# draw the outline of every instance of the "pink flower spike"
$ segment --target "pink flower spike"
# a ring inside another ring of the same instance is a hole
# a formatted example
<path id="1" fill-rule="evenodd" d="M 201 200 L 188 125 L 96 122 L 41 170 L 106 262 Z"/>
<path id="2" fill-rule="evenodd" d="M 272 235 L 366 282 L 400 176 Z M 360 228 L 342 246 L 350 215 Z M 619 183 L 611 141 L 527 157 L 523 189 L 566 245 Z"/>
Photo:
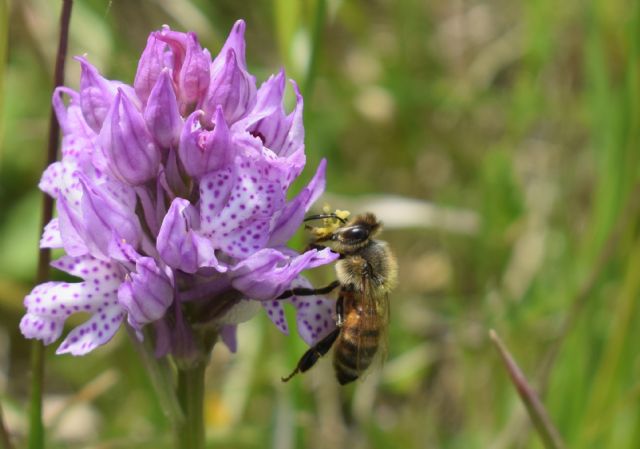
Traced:
<path id="1" fill-rule="evenodd" d="M 291 199 L 290 187 L 305 166 L 302 96 L 294 82 L 295 106 L 288 114 L 284 106 L 286 79 L 284 70 L 270 77 L 257 90 L 256 81 L 246 65 L 245 21 L 237 20 L 220 50 L 213 58 L 194 33 L 174 31 L 167 26 L 149 35 L 132 85 L 107 79 L 83 57 L 78 58 L 81 75 L 79 90 L 57 87 L 51 102 L 62 128 L 61 160 L 46 167 L 38 187 L 56 200 L 57 216 L 42 230 L 41 247 L 62 249 L 67 255 L 52 265 L 83 280 L 75 283 L 50 282 L 39 285 L 25 298 L 26 312 L 20 326 L 24 336 L 51 343 L 61 337 L 66 317 L 78 311 L 90 314 L 89 319 L 69 333 L 57 351 L 80 356 L 109 341 L 125 319 L 140 339 L 142 327 L 150 323 L 154 331 L 150 334 L 158 356 L 168 355 L 180 367 L 207 360 L 211 344 L 201 330 L 205 327 L 221 337 L 233 352 L 237 348 L 236 327 L 264 309 L 281 332 L 288 332 L 282 301 L 271 302 L 283 291 L 300 282 L 301 272 L 333 261 L 339 256 L 328 249 L 298 253 L 284 245 L 301 225 L 304 215 L 324 190 L 326 162 L 322 160 L 310 183 Z M 306 305 L 305 299 L 292 298 L 290 302 L 298 308 L 298 325 L 306 342 L 316 341 L 329 327 L 330 308 L 323 302 L 318 307 Z"/>

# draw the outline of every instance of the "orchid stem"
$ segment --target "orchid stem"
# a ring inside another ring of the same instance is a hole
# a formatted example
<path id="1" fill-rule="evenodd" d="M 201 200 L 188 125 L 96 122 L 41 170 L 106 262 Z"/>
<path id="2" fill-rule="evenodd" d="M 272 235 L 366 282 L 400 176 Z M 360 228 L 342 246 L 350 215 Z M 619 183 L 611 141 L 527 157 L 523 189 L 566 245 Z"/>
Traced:
<path id="1" fill-rule="evenodd" d="M 205 436 L 204 417 L 204 377 L 206 366 L 206 362 L 201 362 L 191 368 L 178 369 L 178 397 L 184 413 L 185 418 L 177 427 L 177 432 L 176 447 L 180 449 L 204 449 Z"/>
<path id="2" fill-rule="evenodd" d="M 140 357 L 145 368 L 161 408 L 167 418 L 177 426 L 185 419 L 179 402 L 173 387 L 174 381 L 172 368 L 166 357 L 157 358 L 152 347 L 152 335 L 148 332 L 143 330 L 144 338 L 141 342 L 132 327 L 128 325 L 126 327 L 133 345 Z"/>
<path id="3" fill-rule="evenodd" d="M 42 417 L 42 398 L 44 374 L 44 344 L 39 341 L 33 341 L 31 352 L 31 369 L 32 373 L 30 405 L 28 445 L 29 449 L 44 449 L 44 427 Z M 64 69 L 66 57 L 71 13 L 73 0 L 63 0 L 63 4 L 60 19 L 60 33 L 54 73 L 54 88 L 64 84 Z M 47 165 L 53 163 L 57 158 L 59 143 L 60 128 L 52 106 L 50 114 L 49 131 L 47 153 Z M 51 251 L 47 248 L 40 248 L 36 281 L 39 285 L 49 279 L 49 265 L 51 258 Z M 43 193 L 42 212 L 42 230 L 53 217 L 53 198 Z"/>
<path id="4" fill-rule="evenodd" d="M 33 340 L 31 347 L 31 369 L 32 373 L 29 418 L 29 426 L 28 445 L 29 449 L 40 449 L 44 448 L 44 427 L 42 417 L 42 400 L 44 369 L 44 346 L 42 342 L 38 340 Z"/>

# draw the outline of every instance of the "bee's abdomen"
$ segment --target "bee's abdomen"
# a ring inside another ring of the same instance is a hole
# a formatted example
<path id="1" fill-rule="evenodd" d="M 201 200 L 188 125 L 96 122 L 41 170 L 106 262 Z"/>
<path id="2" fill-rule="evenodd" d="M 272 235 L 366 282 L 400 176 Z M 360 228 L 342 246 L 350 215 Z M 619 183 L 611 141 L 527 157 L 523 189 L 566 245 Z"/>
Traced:
<path id="1" fill-rule="evenodd" d="M 334 347 L 334 366 L 337 379 L 341 385 L 354 381 L 370 366 L 379 346 L 380 329 L 377 320 L 362 320 L 355 311 L 351 311 L 345 318 L 342 329 Z"/>

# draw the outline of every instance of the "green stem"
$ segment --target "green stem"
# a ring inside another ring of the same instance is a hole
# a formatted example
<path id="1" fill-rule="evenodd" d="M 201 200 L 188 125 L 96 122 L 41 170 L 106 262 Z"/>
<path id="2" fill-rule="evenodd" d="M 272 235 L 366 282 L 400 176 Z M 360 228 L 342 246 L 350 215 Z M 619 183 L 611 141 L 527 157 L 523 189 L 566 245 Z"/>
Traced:
<path id="1" fill-rule="evenodd" d="M 141 359 L 149 377 L 151 385 L 154 390 L 162 410 L 167 418 L 176 426 L 180 424 L 184 419 L 181 406 L 174 390 L 174 373 L 167 357 L 157 358 L 154 353 L 152 346 L 153 337 L 147 330 L 143 331 L 144 335 L 144 340 L 140 341 L 131 327 L 128 324 L 126 327 L 133 345 Z"/>
<path id="2" fill-rule="evenodd" d="M 44 346 L 42 342 L 38 340 L 32 341 L 31 356 L 31 369 L 32 373 L 29 418 L 29 422 L 28 449 L 40 449 L 44 447 L 44 428 L 42 418 L 42 390 L 44 374 Z"/>
<path id="3" fill-rule="evenodd" d="M 44 449 L 44 427 L 42 417 L 42 400 L 44 373 L 44 344 L 35 340 L 32 344 L 31 363 L 32 375 L 30 405 L 28 445 L 29 449 Z M 54 88 L 64 84 L 64 66 L 67 52 L 70 21 L 73 0 L 63 0 L 63 4 L 60 19 L 60 31 L 54 76 Z M 47 165 L 53 163 L 57 158 L 60 128 L 52 106 L 50 113 L 49 131 L 47 153 Z M 39 252 L 38 265 L 36 280 L 38 284 L 47 281 L 49 277 L 49 265 L 51 258 L 51 251 L 47 248 L 41 248 Z M 44 193 L 42 205 L 42 229 L 48 224 L 53 215 L 53 199 Z"/>
<path id="4" fill-rule="evenodd" d="M 303 89 L 303 95 L 308 98 L 310 98 L 313 88 L 315 80 L 320 50 L 322 42 L 325 23 L 327 12 L 327 4 L 326 0 L 317 0 L 316 7 L 314 24 L 312 33 L 311 52 Z"/>
<path id="5" fill-rule="evenodd" d="M 178 398 L 183 410 L 185 418 L 177 427 L 177 432 L 176 447 L 180 449 L 204 449 L 205 436 L 204 419 L 204 376 L 206 367 L 206 363 L 202 362 L 191 368 L 181 369 L 178 370 Z"/>

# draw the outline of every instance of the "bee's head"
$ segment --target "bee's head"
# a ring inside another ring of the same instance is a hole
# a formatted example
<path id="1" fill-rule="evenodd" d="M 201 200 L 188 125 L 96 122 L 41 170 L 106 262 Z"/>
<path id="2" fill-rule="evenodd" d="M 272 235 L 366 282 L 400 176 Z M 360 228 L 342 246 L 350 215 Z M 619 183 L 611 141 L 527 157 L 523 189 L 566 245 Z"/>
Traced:
<path id="1" fill-rule="evenodd" d="M 339 227 L 331 233 L 317 239 L 315 243 L 323 243 L 342 254 L 349 254 L 357 251 L 368 244 L 371 239 L 381 230 L 381 224 L 374 215 L 370 213 L 355 216 L 353 219 Z"/>

